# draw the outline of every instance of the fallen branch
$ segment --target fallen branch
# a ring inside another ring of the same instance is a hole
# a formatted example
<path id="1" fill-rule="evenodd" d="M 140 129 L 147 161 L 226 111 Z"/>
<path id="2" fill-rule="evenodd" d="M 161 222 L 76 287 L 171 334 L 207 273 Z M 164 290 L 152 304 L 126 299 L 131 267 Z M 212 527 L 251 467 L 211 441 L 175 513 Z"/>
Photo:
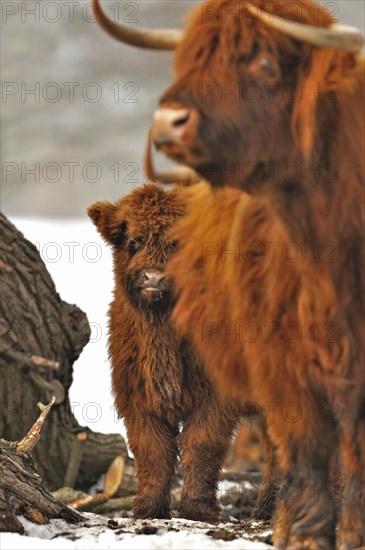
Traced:
<path id="1" fill-rule="evenodd" d="M 79 510 L 90 510 L 103 503 L 108 501 L 112 497 L 114 496 L 122 482 L 125 468 L 125 460 L 123 456 L 117 456 L 110 466 L 106 474 L 104 484 L 104 488 L 103 492 L 93 495 L 87 495 L 77 499 L 69 503 L 69 507 Z"/>
<path id="2" fill-rule="evenodd" d="M 81 520 L 81 516 L 51 495 L 37 472 L 32 458 L 29 453 L 35 446 L 39 439 L 42 426 L 55 400 L 54 397 L 47 406 L 38 403 L 41 413 L 26 435 L 18 442 L 8 442 L 0 439 L 0 531 L 7 531 L 24 533 L 24 529 L 17 516 L 23 515 L 29 520 L 38 524 L 46 524 L 53 518 L 60 518 L 74 524 Z"/>

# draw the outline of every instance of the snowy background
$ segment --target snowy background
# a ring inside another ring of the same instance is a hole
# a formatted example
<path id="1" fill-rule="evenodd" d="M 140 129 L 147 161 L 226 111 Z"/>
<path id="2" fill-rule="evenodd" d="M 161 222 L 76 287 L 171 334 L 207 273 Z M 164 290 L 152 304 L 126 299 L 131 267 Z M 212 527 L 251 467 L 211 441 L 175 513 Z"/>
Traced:
<path id="1" fill-rule="evenodd" d="M 99 236 L 93 224 L 86 219 L 39 219 L 11 217 L 11 219 L 30 241 L 36 244 L 63 300 L 76 304 L 87 314 L 91 330 L 91 338 L 74 367 L 74 381 L 70 389 L 70 399 L 75 416 L 81 425 L 89 426 L 93 431 L 108 433 L 124 433 L 122 422 L 117 420 L 110 391 L 110 377 L 107 353 L 107 309 L 111 300 L 113 283 L 111 254 L 109 249 Z"/>

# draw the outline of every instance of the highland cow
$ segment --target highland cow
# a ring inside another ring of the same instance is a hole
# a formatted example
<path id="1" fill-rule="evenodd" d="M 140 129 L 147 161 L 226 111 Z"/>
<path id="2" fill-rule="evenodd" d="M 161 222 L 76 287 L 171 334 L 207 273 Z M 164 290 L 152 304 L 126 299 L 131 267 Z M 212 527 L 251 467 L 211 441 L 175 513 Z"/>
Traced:
<path id="1" fill-rule="evenodd" d="M 276 458 L 282 473 L 282 486 L 276 513 L 275 544 L 280 548 L 333 549 L 335 542 L 335 509 L 330 465 L 338 444 L 338 425 L 326 387 L 331 381 L 334 364 L 347 364 L 349 351 L 347 339 L 339 330 L 335 298 L 325 274 L 312 270 L 312 261 L 304 255 L 298 260 L 298 250 L 288 239 L 284 225 L 278 220 L 269 201 L 227 189 L 212 191 L 206 183 L 184 190 L 187 213 L 172 229 L 172 238 L 177 241 L 177 250 L 166 268 L 178 297 L 173 313 L 173 321 L 182 334 L 192 337 L 194 345 L 204 358 L 206 366 L 221 392 L 246 402 L 250 400 L 265 415 L 268 433 L 276 449 Z"/>
<path id="2" fill-rule="evenodd" d="M 184 483 L 179 513 L 183 518 L 213 522 L 218 519 L 219 508 L 216 493 L 220 471 L 234 430 L 239 420 L 240 409 L 232 400 L 219 400 L 203 369 L 198 356 L 187 339 L 180 338 L 171 324 L 172 293 L 171 284 L 165 272 L 166 263 L 173 251 L 173 243 L 168 236 L 168 231 L 183 212 L 178 190 L 167 192 L 157 185 L 150 184 L 135 190 L 115 203 L 97 202 L 88 209 L 88 213 L 102 236 L 113 249 L 115 285 L 114 297 L 109 310 L 110 322 L 109 350 L 112 363 L 112 381 L 117 411 L 125 421 L 130 447 L 135 456 L 138 481 L 138 489 L 134 507 L 134 518 L 166 518 L 170 516 L 170 491 L 179 449 L 181 447 Z M 180 423 L 184 426 L 179 434 Z"/>
<path id="3" fill-rule="evenodd" d="M 333 27 L 333 47 L 316 47 L 294 35 L 295 29 L 286 19 L 296 17 L 302 25 L 299 29 L 314 36 L 325 36 L 320 26 L 329 27 L 334 22 L 327 11 L 311 2 L 296 2 L 296 16 L 290 14 L 285 2 L 255 1 L 253 11 L 247 9 L 249 2 L 219 2 L 203 21 L 198 7 L 175 55 L 175 82 L 165 93 L 155 114 L 152 132 L 156 145 L 171 158 L 189 165 L 214 186 L 229 185 L 268 199 L 273 207 L 272 215 L 281 220 L 290 241 L 294 241 L 307 255 L 308 263 L 301 262 L 310 292 L 320 279 L 323 295 L 333 297 L 327 304 L 333 336 L 339 343 L 338 355 L 324 356 L 316 363 L 309 359 L 303 345 L 298 343 L 297 364 L 305 379 L 309 370 L 316 384 L 308 384 L 314 400 L 332 403 L 339 429 L 339 452 L 343 477 L 343 489 L 337 545 L 341 550 L 350 550 L 365 545 L 365 405 L 364 230 L 364 68 L 364 56 L 357 52 L 363 43 L 358 33 L 352 32 L 359 45 L 351 46 L 350 30 L 345 30 L 346 48 L 341 42 L 341 28 Z M 325 456 L 335 448 L 311 423 L 307 424 L 306 438 L 300 431 L 293 436 L 283 423 L 272 436 L 280 454 L 286 449 L 287 455 L 281 462 L 288 479 L 296 479 L 302 470 L 311 485 L 321 488 L 323 480 L 315 481 L 328 468 Z M 298 548 L 309 538 L 313 547 L 318 548 L 322 534 L 327 535 L 321 512 L 314 518 L 303 490 L 302 507 L 287 504 L 287 512 L 293 519 L 285 534 L 278 529 L 274 541 Z M 287 398 L 301 387 L 287 384 Z M 274 15 L 266 18 L 265 9 L 272 9 Z M 246 286 L 244 292 L 250 296 L 253 288 Z M 313 452 L 312 440 L 318 441 L 318 448 Z M 288 293 L 286 307 L 292 307 Z M 329 536 L 328 548 L 334 544 Z"/>

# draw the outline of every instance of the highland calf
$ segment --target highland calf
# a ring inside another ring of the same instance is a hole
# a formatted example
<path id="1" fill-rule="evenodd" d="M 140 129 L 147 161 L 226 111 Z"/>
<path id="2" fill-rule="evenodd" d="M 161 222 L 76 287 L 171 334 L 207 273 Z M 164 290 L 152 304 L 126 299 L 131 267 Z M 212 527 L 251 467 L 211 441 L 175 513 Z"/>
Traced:
<path id="1" fill-rule="evenodd" d="M 135 190 L 115 203 L 97 202 L 88 209 L 88 213 L 105 241 L 112 246 L 114 262 L 115 288 L 109 314 L 110 324 L 109 350 L 112 363 L 112 379 L 117 411 L 125 421 L 130 446 L 135 456 L 138 481 L 138 491 L 134 506 L 134 517 L 139 518 L 166 518 L 170 516 L 170 491 L 178 454 L 181 447 L 184 483 L 179 514 L 183 518 L 213 522 L 218 519 L 219 509 L 216 492 L 220 471 L 235 427 L 239 420 L 240 410 L 232 400 L 219 400 L 203 370 L 201 362 L 188 340 L 179 337 L 169 320 L 173 302 L 171 284 L 165 272 L 166 263 L 173 251 L 173 244 L 168 235 L 170 228 L 183 213 L 178 190 L 167 192 L 157 185 L 150 184 Z M 184 426 L 179 434 L 180 423 Z"/>

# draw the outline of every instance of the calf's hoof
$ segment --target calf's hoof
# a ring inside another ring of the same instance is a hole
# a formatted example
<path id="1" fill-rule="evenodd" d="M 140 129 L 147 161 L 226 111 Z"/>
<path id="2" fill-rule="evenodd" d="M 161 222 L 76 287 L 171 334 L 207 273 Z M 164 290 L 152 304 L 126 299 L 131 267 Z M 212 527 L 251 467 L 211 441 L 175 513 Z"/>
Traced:
<path id="1" fill-rule="evenodd" d="M 185 519 L 204 522 L 211 523 L 217 523 L 219 520 L 220 508 L 216 502 L 209 504 L 209 502 L 198 500 L 192 500 L 184 499 L 181 503 L 178 512 L 178 516 Z"/>
<path id="2" fill-rule="evenodd" d="M 162 499 L 153 499 L 149 497 L 141 498 L 137 497 L 134 502 L 133 511 L 133 517 L 136 519 L 148 519 L 152 518 L 161 519 L 171 519 L 171 512 L 169 504 L 160 500 Z"/>

